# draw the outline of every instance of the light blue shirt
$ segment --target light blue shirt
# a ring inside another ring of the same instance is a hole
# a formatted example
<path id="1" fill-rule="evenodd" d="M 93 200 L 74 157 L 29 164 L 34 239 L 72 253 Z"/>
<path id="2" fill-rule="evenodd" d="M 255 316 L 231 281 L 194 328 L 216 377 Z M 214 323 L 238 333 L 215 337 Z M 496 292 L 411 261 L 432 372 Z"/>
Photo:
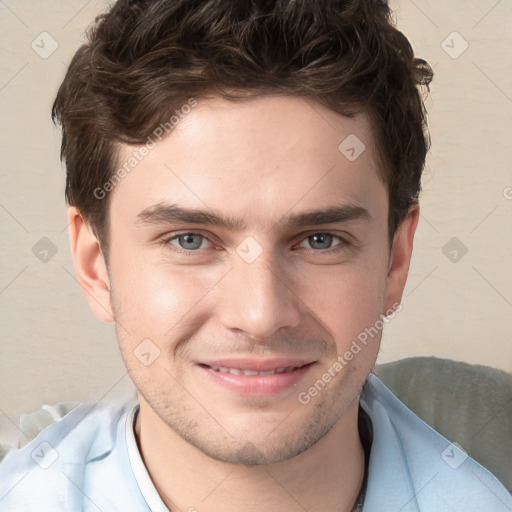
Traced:
<path id="1" fill-rule="evenodd" d="M 138 451 L 133 429 L 133 419 L 139 405 L 135 401 L 117 405 L 82 404 L 58 421 L 45 429 L 25 447 L 9 452 L 0 465 L 0 512 L 46 511 L 50 512 L 112 512 L 117 511 L 164 512 L 168 511 L 152 483 Z M 487 470 L 427 425 L 395 397 L 374 374 L 370 374 L 360 397 L 360 404 L 370 417 L 373 425 L 373 437 L 364 512 L 512 512 L 512 497 L 501 483 Z"/>

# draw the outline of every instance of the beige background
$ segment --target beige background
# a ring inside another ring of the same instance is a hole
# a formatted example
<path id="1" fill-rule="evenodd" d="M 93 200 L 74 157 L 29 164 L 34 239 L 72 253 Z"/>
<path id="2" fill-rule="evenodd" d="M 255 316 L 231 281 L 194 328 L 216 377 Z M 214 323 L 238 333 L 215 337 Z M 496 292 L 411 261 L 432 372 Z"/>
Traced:
<path id="1" fill-rule="evenodd" d="M 433 64 L 436 75 L 427 104 L 433 142 L 424 181 L 422 212 L 409 280 L 403 299 L 403 309 L 385 330 L 380 363 L 414 355 L 432 355 L 488 365 L 512 371 L 512 146 L 510 130 L 512 125 L 512 3 L 507 0 L 398 0 L 393 2 L 400 27 L 413 43 L 416 53 Z M 96 0 L 0 0 L 0 41 L 2 58 L 0 63 L 1 149 L 0 227 L 2 238 L 0 292 L 2 336 L 0 348 L 0 439 L 11 442 L 18 438 L 18 415 L 46 403 L 103 399 L 127 394 L 132 386 L 120 359 L 112 326 L 98 321 L 90 311 L 75 278 L 68 244 L 64 198 L 64 171 L 59 162 L 60 133 L 50 124 L 50 106 L 69 61 L 82 39 L 84 29 L 107 4 Z M 41 253 L 43 236 L 49 239 L 57 252 L 53 255 Z M 457 245 L 444 247 L 455 236 Z M 47 57 L 52 44 L 59 47 Z M 462 256 L 461 243 L 468 249 Z"/>

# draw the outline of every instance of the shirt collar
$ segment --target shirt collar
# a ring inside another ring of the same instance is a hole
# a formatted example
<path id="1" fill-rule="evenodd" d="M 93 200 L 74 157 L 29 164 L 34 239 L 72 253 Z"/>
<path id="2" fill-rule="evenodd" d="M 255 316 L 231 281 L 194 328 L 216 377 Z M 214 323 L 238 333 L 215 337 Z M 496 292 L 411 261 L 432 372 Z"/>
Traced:
<path id="1" fill-rule="evenodd" d="M 136 416 L 139 410 L 139 405 L 137 402 L 129 412 L 126 418 L 126 440 L 129 459 L 134 475 L 140 490 L 151 512 L 170 512 L 162 500 L 155 487 L 152 481 L 141 457 L 134 432 Z"/>

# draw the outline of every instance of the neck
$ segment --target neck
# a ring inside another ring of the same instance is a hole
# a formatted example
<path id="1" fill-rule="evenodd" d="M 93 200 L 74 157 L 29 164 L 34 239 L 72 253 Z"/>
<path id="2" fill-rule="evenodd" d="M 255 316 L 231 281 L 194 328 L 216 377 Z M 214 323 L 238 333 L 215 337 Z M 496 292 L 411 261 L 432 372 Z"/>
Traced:
<path id="1" fill-rule="evenodd" d="M 364 453 L 357 429 L 358 399 L 354 400 L 333 428 L 311 448 L 290 460 L 270 465 L 248 466 L 226 463 L 212 459 L 181 438 L 156 415 L 143 398 L 139 395 L 140 408 L 135 427 L 135 432 L 142 458 L 157 490 L 167 507 L 173 512 L 187 511 L 220 512 L 275 510 L 286 512 L 296 512 L 305 510 L 329 512 L 350 512 L 357 498 L 364 477 Z"/>

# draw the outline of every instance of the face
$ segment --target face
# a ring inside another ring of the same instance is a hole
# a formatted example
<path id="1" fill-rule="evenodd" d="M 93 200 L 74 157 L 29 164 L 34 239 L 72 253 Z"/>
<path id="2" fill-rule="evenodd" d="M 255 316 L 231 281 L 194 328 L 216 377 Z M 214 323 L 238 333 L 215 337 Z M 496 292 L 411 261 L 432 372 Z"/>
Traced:
<path id="1" fill-rule="evenodd" d="M 358 392 L 376 362 L 381 332 L 354 347 L 360 334 L 377 323 L 399 299 L 405 280 L 392 277 L 393 255 L 389 250 L 387 226 L 388 201 L 378 162 L 370 122 L 364 113 L 349 119 L 301 98 L 268 96 L 236 103 L 217 98 L 199 101 L 168 136 L 151 149 L 137 167 L 112 190 L 110 200 L 110 254 L 108 275 L 111 305 L 122 357 L 139 393 L 142 413 L 152 410 L 161 423 L 212 458 L 234 463 L 257 464 L 284 461 L 308 449 L 325 436 L 357 401 Z M 129 159 L 135 148 L 126 146 L 121 149 L 120 163 Z M 355 152 L 338 147 L 350 135 Z"/>

